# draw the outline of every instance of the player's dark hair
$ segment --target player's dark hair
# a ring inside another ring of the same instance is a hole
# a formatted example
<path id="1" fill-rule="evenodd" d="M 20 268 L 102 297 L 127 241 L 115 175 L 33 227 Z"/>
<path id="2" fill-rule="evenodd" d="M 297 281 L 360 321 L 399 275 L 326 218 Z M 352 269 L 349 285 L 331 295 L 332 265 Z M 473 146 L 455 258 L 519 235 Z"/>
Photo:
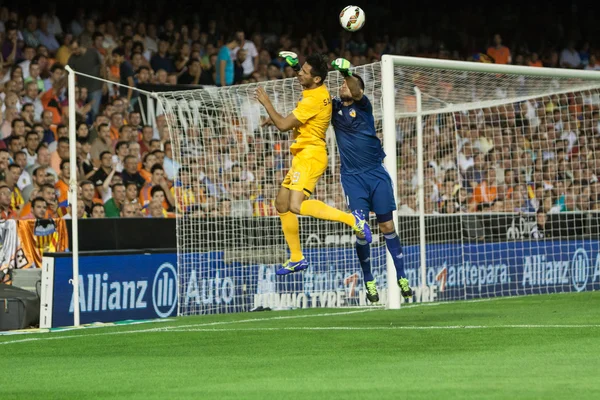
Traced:
<path id="1" fill-rule="evenodd" d="M 364 81 L 360 75 L 353 73 L 352 76 L 356 78 L 359 82 L 360 89 L 364 91 L 365 87 Z"/>
<path id="2" fill-rule="evenodd" d="M 324 83 L 327 76 L 328 70 L 328 58 L 324 55 L 318 53 L 312 54 L 306 57 L 306 63 L 312 67 L 311 72 L 311 76 L 316 77 L 320 77 L 321 79 L 320 85 Z"/>

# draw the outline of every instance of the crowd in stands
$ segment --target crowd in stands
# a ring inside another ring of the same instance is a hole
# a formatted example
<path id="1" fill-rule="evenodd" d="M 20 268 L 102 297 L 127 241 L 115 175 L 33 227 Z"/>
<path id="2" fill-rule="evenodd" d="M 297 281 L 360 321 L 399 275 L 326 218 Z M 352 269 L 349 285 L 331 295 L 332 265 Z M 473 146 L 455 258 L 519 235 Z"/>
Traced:
<path id="1" fill-rule="evenodd" d="M 329 23 L 324 31 L 309 23 L 310 30 L 290 27 L 279 13 L 250 11 L 241 22 L 239 14 L 231 18 L 218 4 L 216 16 L 205 20 L 193 12 L 188 19 L 179 15 L 158 20 L 159 11 L 148 17 L 137 5 L 129 15 L 78 8 L 74 17 L 60 17 L 55 5 L 49 3 L 29 12 L 0 6 L 1 69 L 0 76 L 1 121 L 0 128 L 0 211 L 2 218 L 70 218 L 75 212 L 79 218 L 128 217 L 172 217 L 181 212 L 204 216 L 276 216 L 273 200 L 290 163 L 286 139 L 251 135 L 243 142 L 236 136 L 212 137 L 210 132 L 194 130 L 213 152 L 189 157 L 182 166 L 174 158 L 164 113 L 152 121 L 145 120 L 138 92 L 127 87 L 145 88 L 152 84 L 181 88 L 185 85 L 225 86 L 294 77 L 294 73 L 277 55 L 280 50 L 296 51 L 301 58 L 313 52 L 327 53 L 332 60 L 342 55 L 357 66 L 379 61 L 383 54 L 399 54 L 546 67 L 600 70 L 600 54 L 585 40 L 581 27 L 571 35 L 549 35 L 557 44 L 534 47 L 519 41 L 505 45 L 502 33 L 484 32 L 485 38 L 473 38 L 474 33 L 452 27 L 478 17 L 473 11 L 452 14 L 456 20 L 448 21 L 442 16 L 436 32 L 425 30 L 417 37 L 394 29 L 350 34 Z M 426 118 L 424 133 L 426 149 L 426 212 L 549 212 L 600 209 L 595 150 L 600 150 L 598 109 L 586 103 L 582 94 L 568 94 L 507 106 L 501 110 L 488 109 Z M 398 187 L 401 212 L 415 212 L 415 145 L 414 124 L 400 120 Z M 76 99 L 77 160 L 69 159 L 67 74 L 66 65 L 85 75 L 77 75 Z M 325 175 L 319 196 L 339 208 L 344 201 L 335 175 Z M 79 209 L 72 211 L 68 199 L 71 178 L 78 182 Z M 402 17 L 406 26 L 414 26 L 421 19 L 406 13 Z M 70 162 L 77 162 L 77 177 L 70 177 Z M 385 10 L 374 8 L 372 15 L 384 18 Z"/>

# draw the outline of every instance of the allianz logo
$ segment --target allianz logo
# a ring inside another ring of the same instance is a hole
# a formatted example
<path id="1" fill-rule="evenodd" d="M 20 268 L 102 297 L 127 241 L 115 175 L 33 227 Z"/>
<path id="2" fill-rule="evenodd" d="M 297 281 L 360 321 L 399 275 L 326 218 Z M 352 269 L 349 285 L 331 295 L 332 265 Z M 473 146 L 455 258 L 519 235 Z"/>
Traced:
<path id="1" fill-rule="evenodd" d="M 88 274 L 79 276 L 79 294 L 80 312 L 92 312 L 147 309 L 150 300 L 157 316 L 163 318 L 171 315 L 177 305 L 177 273 L 175 267 L 170 263 L 163 263 L 157 270 L 153 280 L 150 295 L 152 299 L 148 299 L 149 280 L 111 280 L 109 273 Z M 73 296 L 70 305 L 69 312 L 73 312 Z"/>
<path id="2" fill-rule="evenodd" d="M 562 259 L 554 254 L 551 258 L 544 254 L 526 256 L 524 261 L 523 278 L 523 286 L 537 286 L 555 284 L 565 285 L 570 281 L 575 291 L 580 292 L 586 290 L 589 284 L 596 284 L 600 279 L 600 254 L 597 255 L 595 262 L 590 257 L 586 249 L 582 248 L 578 248 L 569 259 Z"/>

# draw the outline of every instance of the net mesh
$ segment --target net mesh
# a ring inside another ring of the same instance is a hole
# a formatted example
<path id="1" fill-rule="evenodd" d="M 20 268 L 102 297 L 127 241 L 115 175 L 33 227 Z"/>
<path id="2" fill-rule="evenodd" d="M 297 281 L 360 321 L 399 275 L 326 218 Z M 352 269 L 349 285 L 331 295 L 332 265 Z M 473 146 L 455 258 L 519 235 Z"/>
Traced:
<path id="1" fill-rule="evenodd" d="M 175 184 L 175 193 L 178 204 L 177 233 L 181 314 L 246 311 L 258 307 L 280 308 L 299 307 L 329 307 L 365 305 L 364 286 L 354 248 L 355 238 L 350 229 L 340 224 L 300 216 L 301 245 L 312 267 L 303 273 L 275 279 L 275 271 L 289 257 L 274 203 L 277 192 L 291 162 L 291 134 L 269 126 L 261 126 L 268 115 L 254 98 L 257 83 L 221 88 L 163 93 L 158 94 L 172 137 L 174 159 L 183 167 Z M 335 138 L 331 127 L 327 133 L 329 164 L 312 197 L 347 212 L 347 208 L 339 179 L 339 158 L 336 153 Z M 295 78 L 261 83 L 278 112 L 285 116 L 295 108 L 303 91 Z M 381 135 L 381 111 L 380 64 L 374 64 L 356 69 L 366 80 L 366 93 L 373 101 L 379 135 Z M 371 247 L 371 259 L 374 275 L 385 293 L 385 252 L 377 234 Z M 336 73 L 328 75 L 327 84 L 332 95 L 337 95 L 343 77 Z"/>
<path id="2" fill-rule="evenodd" d="M 600 84 L 594 81 L 395 66 L 396 144 L 399 218 L 397 227 L 404 247 L 406 273 L 415 291 L 414 301 L 451 300 L 600 288 L 600 267 L 594 263 L 598 254 L 596 211 L 599 207 L 596 151 L 600 151 Z M 337 307 L 365 305 L 364 284 L 354 249 L 352 232 L 339 224 L 301 217 L 301 243 L 312 268 L 303 273 L 275 279 L 275 271 L 288 256 L 274 204 L 275 195 L 290 165 L 290 135 L 262 125 L 266 112 L 253 98 L 257 84 L 163 93 L 157 94 L 170 129 L 175 160 L 182 166 L 174 188 L 178 205 L 177 229 L 180 314 L 247 311 L 257 307 Z M 417 139 L 415 85 L 422 90 L 426 263 L 422 280 L 417 196 Z M 342 210 L 347 210 L 339 179 L 339 162 L 332 128 L 328 132 L 329 167 L 317 185 L 314 197 Z M 302 93 L 296 79 L 261 82 L 279 114 L 286 115 L 294 109 Z M 372 99 L 377 133 L 382 135 L 381 68 L 377 63 L 354 68 L 365 79 L 365 93 Z M 375 230 L 370 257 L 382 300 L 386 304 L 385 244 Z M 343 78 L 337 73 L 330 73 L 326 83 L 332 95 L 337 94 Z"/>
<path id="3" fill-rule="evenodd" d="M 597 290 L 600 286 L 600 269 L 597 240 L 599 199 L 597 151 L 600 151 L 600 86 L 598 81 L 564 78 L 554 78 L 408 67 L 395 67 L 398 153 L 398 202 L 409 213 L 418 210 L 414 194 L 417 189 L 417 138 L 414 85 L 422 91 L 422 132 L 423 138 L 426 250 L 425 282 L 420 271 L 418 229 L 404 232 L 409 280 L 424 291 L 418 301 L 451 300 L 570 291 Z"/>

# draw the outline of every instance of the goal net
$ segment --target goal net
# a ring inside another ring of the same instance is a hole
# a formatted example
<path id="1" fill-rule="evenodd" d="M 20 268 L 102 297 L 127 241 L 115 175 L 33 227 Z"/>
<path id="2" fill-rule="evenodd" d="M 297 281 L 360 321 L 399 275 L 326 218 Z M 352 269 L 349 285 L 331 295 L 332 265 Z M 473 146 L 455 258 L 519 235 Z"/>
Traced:
<path id="1" fill-rule="evenodd" d="M 398 166 L 398 196 L 401 209 L 420 211 L 414 196 L 422 186 L 424 204 L 422 216 L 424 222 L 414 231 L 400 231 L 406 242 L 405 252 L 410 282 L 421 289 L 419 301 L 453 300 L 588 290 L 598 290 L 600 286 L 600 260 L 598 236 L 599 184 L 600 165 L 596 156 L 600 148 L 600 74 L 592 71 L 573 71 L 449 62 L 438 60 L 420 65 L 413 59 L 399 57 L 394 60 L 395 111 Z M 421 147 L 423 167 L 421 186 L 417 167 Z M 415 87 L 419 87 L 420 97 L 415 94 Z"/>
<path id="2" fill-rule="evenodd" d="M 589 80 L 590 74 L 555 76 L 530 75 L 511 67 L 501 72 L 475 71 L 472 63 L 461 63 L 462 68 L 404 64 L 399 57 L 394 67 L 392 113 L 383 114 L 382 62 L 354 68 L 365 80 L 367 96 L 372 100 L 377 128 L 389 157 L 397 161 L 397 169 L 390 172 L 397 181 L 397 226 L 404 248 L 406 272 L 416 294 L 412 301 L 424 302 L 595 289 L 600 285 L 596 214 L 598 189 L 595 153 L 600 147 L 599 130 L 600 81 Z M 341 224 L 300 217 L 301 244 L 311 267 L 302 273 L 275 278 L 275 270 L 289 257 L 273 201 L 290 164 L 290 134 L 261 125 L 266 113 L 254 99 L 257 84 L 156 93 L 170 130 L 175 161 L 181 165 L 175 186 L 178 205 L 177 230 L 179 289 L 179 311 L 180 315 L 247 311 L 260 307 L 275 309 L 366 305 L 362 275 L 354 247 L 355 235 Z M 347 210 L 339 179 L 339 160 L 332 128 L 328 132 L 329 167 L 315 190 L 314 197 L 340 209 Z M 261 82 L 278 112 L 285 116 L 294 109 L 302 91 L 296 79 Z M 370 256 L 383 305 L 387 302 L 386 244 L 379 236 L 375 219 L 370 220 L 375 233 Z M 333 96 L 337 94 L 343 78 L 333 71 L 325 82 Z M 393 119 L 394 130 L 383 129 L 385 120 Z M 419 208 L 419 193 L 425 201 Z M 419 157 L 424 166 L 418 171 Z"/>
<path id="3" fill-rule="evenodd" d="M 177 218 L 178 270 L 180 281 L 180 315 L 192 314 L 246 311 L 259 307 L 275 309 L 315 307 L 337 307 L 366 305 L 362 275 L 355 251 L 355 235 L 345 225 L 299 216 L 301 245 L 311 268 L 301 273 L 276 278 L 275 271 L 289 258 L 274 200 L 291 162 L 289 150 L 292 141 L 290 132 L 280 132 L 272 126 L 261 126 L 268 115 L 254 98 L 257 83 L 230 87 L 171 92 L 157 94 L 170 129 L 174 159 L 181 165 L 175 192 L 180 211 Z M 331 127 L 327 133 L 329 166 L 316 187 L 313 197 L 339 209 L 347 210 L 339 178 L 339 159 L 333 132 Z M 261 83 L 280 114 L 287 115 L 295 108 L 303 91 L 295 78 Z M 366 81 L 366 93 L 373 101 L 378 131 L 381 132 L 381 84 L 379 63 L 357 68 Z M 385 271 L 385 242 L 376 234 L 370 250 L 373 272 L 384 297 L 387 285 Z M 326 78 L 331 95 L 337 95 L 342 82 L 341 75 L 332 73 Z"/>

